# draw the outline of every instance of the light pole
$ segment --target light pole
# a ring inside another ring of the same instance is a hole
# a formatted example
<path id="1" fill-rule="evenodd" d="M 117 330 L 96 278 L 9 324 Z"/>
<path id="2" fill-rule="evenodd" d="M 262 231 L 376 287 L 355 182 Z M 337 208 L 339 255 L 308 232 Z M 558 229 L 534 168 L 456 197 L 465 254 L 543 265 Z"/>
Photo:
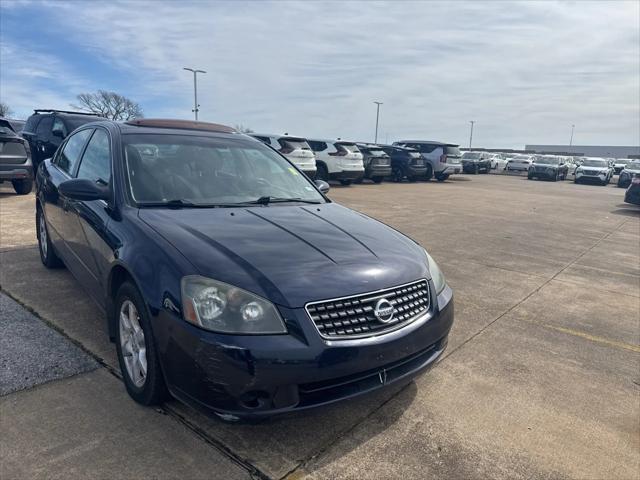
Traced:
<path id="1" fill-rule="evenodd" d="M 470 129 L 470 135 L 469 146 L 469 150 L 471 150 L 473 134 L 473 130 L 475 122 L 473 120 L 469 122 L 471 126 Z"/>
<path id="2" fill-rule="evenodd" d="M 193 111 L 195 114 L 195 121 L 198 121 L 198 117 L 199 105 L 197 99 L 197 73 L 206 73 L 206 71 L 184 67 L 183 69 L 188 71 L 193 72 L 194 88 L 194 107 Z"/>
<path id="3" fill-rule="evenodd" d="M 376 120 L 375 137 L 374 143 L 378 144 L 377 143 L 378 130 L 379 118 L 379 109 L 383 102 L 374 101 L 373 104 L 374 102 L 377 106 Z"/>
<path id="4" fill-rule="evenodd" d="M 569 146 L 572 146 L 572 142 L 573 138 L 575 125 L 573 123 L 572 126 L 570 140 Z"/>

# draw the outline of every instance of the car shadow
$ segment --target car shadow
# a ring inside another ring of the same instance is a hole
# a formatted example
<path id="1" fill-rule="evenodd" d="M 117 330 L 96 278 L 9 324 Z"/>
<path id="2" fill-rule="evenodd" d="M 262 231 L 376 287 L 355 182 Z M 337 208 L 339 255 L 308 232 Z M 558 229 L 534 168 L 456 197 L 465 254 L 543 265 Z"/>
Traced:
<path id="1" fill-rule="evenodd" d="M 617 215 L 640 218 L 640 207 L 634 205 L 628 204 L 618 204 L 616 209 L 611 211 L 610 213 Z"/>

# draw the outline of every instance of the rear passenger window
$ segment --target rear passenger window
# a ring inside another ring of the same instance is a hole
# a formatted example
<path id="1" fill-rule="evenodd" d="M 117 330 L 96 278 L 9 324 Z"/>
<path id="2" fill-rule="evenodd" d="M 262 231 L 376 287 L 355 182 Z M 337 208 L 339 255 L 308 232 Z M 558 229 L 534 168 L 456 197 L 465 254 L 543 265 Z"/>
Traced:
<path id="1" fill-rule="evenodd" d="M 101 129 L 96 129 L 86 149 L 78 170 L 77 178 L 83 178 L 91 180 L 95 182 L 101 182 L 108 185 L 111 176 L 110 159 L 110 150 L 108 133 Z"/>
<path id="2" fill-rule="evenodd" d="M 48 116 L 43 118 L 38 125 L 36 132 L 36 134 L 39 140 L 45 140 L 50 138 L 51 131 L 53 122 L 52 117 Z"/>
<path id="3" fill-rule="evenodd" d="M 92 129 L 86 129 L 78 132 L 69 137 L 58 159 L 57 164 L 60 169 L 71 175 L 73 172 L 80 158 L 84 146 L 87 140 L 93 131 Z"/>

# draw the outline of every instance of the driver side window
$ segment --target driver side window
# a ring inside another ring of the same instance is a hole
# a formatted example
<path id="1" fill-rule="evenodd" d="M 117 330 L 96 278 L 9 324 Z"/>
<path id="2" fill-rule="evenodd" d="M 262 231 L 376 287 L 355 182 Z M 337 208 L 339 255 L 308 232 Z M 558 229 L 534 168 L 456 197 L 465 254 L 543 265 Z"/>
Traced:
<path id="1" fill-rule="evenodd" d="M 98 127 L 93 135 L 86 148 L 81 161 L 76 178 L 84 178 L 105 184 L 109 183 L 111 175 L 111 166 L 109 138 L 107 132 Z"/>
<path id="2" fill-rule="evenodd" d="M 57 164 L 60 169 L 70 175 L 72 175 L 79 160 L 86 142 L 93 131 L 92 129 L 86 129 L 78 132 L 69 137 L 62 150 L 58 158 Z"/>

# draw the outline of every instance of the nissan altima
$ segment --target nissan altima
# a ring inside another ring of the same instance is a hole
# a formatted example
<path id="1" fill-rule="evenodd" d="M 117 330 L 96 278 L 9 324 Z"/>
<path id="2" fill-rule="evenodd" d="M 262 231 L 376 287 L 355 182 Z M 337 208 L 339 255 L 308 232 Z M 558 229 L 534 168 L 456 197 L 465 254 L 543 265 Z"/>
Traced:
<path id="1" fill-rule="evenodd" d="M 453 294 L 437 264 L 420 245 L 397 231 L 369 217 L 335 203 L 326 196 L 327 183 L 313 182 L 286 158 L 260 142 L 224 126 L 202 122 L 144 119 L 125 123 L 99 122 L 84 125 L 68 136 L 52 158 L 42 163 L 37 175 L 36 222 L 41 260 L 47 268 L 66 266 L 106 314 L 109 337 L 115 344 L 125 386 L 132 399 L 147 406 L 161 402 L 168 393 L 196 408 L 227 420 L 270 415 L 318 406 L 360 395 L 396 382 L 406 382 L 435 363 L 442 356 L 453 320 Z"/>

